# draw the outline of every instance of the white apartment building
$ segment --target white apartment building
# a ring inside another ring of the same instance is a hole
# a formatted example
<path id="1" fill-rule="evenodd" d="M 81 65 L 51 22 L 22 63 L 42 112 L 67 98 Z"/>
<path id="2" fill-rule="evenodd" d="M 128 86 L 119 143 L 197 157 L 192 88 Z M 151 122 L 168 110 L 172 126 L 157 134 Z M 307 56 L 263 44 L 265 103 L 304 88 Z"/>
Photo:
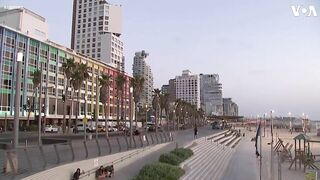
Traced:
<path id="1" fill-rule="evenodd" d="M 223 115 L 228 116 L 238 116 L 239 108 L 238 110 L 238 106 L 234 101 L 233 103 L 232 98 L 223 98 Z"/>
<path id="2" fill-rule="evenodd" d="M 144 86 L 143 91 L 141 94 L 141 99 L 139 105 L 140 106 L 144 107 L 146 105 L 149 107 L 153 106 L 152 105 L 152 98 L 154 88 L 153 85 L 153 76 L 150 65 L 147 64 L 147 57 L 150 55 L 143 50 L 140 52 L 136 52 L 134 57 L 133 70 L 133 76 L 139 76 L 144 78 Z"/>
<path id="3" fill-rule="evenodd" d="M 27 35 L 36 39 L 43 40 L 41 41 L 46 41 L 48 38 L 48 25 L 45 18 L 23 7 L 9 6 L 3 6 L 5 7 L 0 7 L 0 24 L 10 27 Z"/>
<path id="4" fill-rule="evenodd" d="M 200 92 L 201 108 L 205 111 L 206 115 L 223 115 L 223 105 L 222 90 L 222 86 L 220 82 L 219 84 L 219 75 L 217 74 L 200 74 Z"/>
<path id="5" fill-rule="evenodd" d="M 114 5 L 110 4 L 105 0 L 74 0 L 73 3 L 72 35 L 71 40 L 71 48 L 75 50 L 80 53 L 101 61 L 113 67 L 124 71 L 123 43 L 120 37 L 122 32 L 122 7 L 119 5 Z"/>
<path id="6" fill-rule="evenodd" d="M 184 70 L 181 76 L 176 76 L 176 99 L 180 99 L 190 103 L 197 106 L 197 108 L 200 108 L 200 80 L 199 75 L 194 75 L 188 70 Z"/>

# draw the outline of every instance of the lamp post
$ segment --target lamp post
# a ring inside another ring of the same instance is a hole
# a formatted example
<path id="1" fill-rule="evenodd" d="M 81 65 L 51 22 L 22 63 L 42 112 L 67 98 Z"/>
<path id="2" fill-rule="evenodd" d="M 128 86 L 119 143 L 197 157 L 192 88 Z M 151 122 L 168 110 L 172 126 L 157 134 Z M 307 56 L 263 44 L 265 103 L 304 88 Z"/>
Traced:
<path id="1" fill-rule="evenodd" d="M 145 124 L 146 128 L 146 133 L 148 130 L 147 121 L 148 123 L 147 119 L 148 107 L 147 103 L 146 105 L 145 103 L 146 113 L 145 117 L 146 119 L 146 126 Z"/>
<path id="2" fill-rule="evenodd" d="M 130 87 L 129 92 L 130 90 L 130 100 L 131 98 L 130 105 L 130 113 L 131 111 L 130 116 L 130 148 L 132 148 L 132 144 L 133 132 L 132 123 L 133 125 L 132 109 L 132 101 L 133 97 L 132 95 L 133 91 L 133 87 Z"/>
<path id="3" fill-rule="evenodd" d="M 14 139 L 13 144 L 14 142 L 14 148 L 16 148 L 18 147 L 19 131 L 19 121 L 20 105 L 21 87 L 21 82 L 22 68 L 23 54 L 22 52 L 18 52 L 17 55 L 17 60 L 16 58 L 17 66 L 16 83 L 15 93 L 15 97 L 14 120 Z"/>
<path id="4" fill-rule="evenodd" d="M 266 119 L 267 113 L 264 113 L 264 136 L 265 138 L 265 133 L 266 123 Z"/>
<path id="5" fill-rule="evenodd" d="M 274 178 L 273 169 L 273 157 L 274 159 L 273 154 L 273 118 L 272 116 L 274 112 L 274 110 L 271 110 L 270 113 L 270 119 L 271 123 L 270 121 L 271 135 L 271 157 L 270 161 L 271 161 L 270 165 L 271 167 L 270 166 L 271 180 L 275 179 Z"/>

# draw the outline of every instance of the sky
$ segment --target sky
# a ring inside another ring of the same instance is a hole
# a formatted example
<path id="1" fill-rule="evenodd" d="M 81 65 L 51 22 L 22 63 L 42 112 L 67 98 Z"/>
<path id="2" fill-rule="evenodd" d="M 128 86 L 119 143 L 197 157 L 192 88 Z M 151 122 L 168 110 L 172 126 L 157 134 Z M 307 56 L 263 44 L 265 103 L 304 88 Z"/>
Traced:
<path id="1" fill-rule="evenodd" d="M 218 72 L 223 88 L 223 97 L 231 97 L 239 105 L 240 115 L 249 116 L 260 116 L 273 110 L 277 116 L 285 116 L 290 112 L 295 116 L 302 116 L 302 112 L 308 115 L 311 119 L 320 119 L 320 23 L 320 2 L 315 0 L 203 0 L 199 1 L 181 0 L 164 0 L 160 1 L 140 0 L 109 0 L 113 4 L 121 4 L 123 8 L 123 39 L 125 46 L 124 52 L 126 57 L 126 71 L 131 75 L 134 52 L 144 50 L 150 54 L 148 60 L 154 74 L 155 87 L 160 88 L 162 84 L 167 84 L 169 79 L 181 74 L 185 68 L 196 74 L 203 73 L 213 74 Z M 70 47 L 72 0 L 0 0 L 0 5 L 16 5 L 23 6 L 45 17 L 49 25 L 49 39 L 55 42 Z M 306 17 L 303 13 L 298 17 L 294 16 L 291 6 L 299 6 L 305 7 L 314 6 L 318 15 L 317 17 Z"/>

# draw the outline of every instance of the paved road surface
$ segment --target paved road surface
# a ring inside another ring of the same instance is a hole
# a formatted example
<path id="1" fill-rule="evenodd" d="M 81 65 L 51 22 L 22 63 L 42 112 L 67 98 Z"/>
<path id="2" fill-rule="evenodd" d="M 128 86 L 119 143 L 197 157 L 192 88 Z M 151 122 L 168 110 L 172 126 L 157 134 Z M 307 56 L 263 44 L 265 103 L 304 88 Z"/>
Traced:
<path id="1" fill-rule="evenodd" d="M 232 157 L 224 176 L 223 175 L 223 180 L 255 180 L 259 179 L 259 160 L 257 159 L 255 155 L 255 151 L 254 142 L 251 142 L 251 138 L 255 136 L 255 134 L 246 132 L 246 136 L 242 138 L 235 152 Z"/>

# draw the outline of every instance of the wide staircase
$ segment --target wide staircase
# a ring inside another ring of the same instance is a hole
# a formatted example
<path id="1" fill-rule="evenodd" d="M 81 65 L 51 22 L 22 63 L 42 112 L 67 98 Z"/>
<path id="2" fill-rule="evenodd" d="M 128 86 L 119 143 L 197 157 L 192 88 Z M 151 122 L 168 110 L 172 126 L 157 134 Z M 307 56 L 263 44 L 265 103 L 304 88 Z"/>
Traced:
<path id="1" fill-rule="evenodd" d="M 225 171 L 235 149 L 234 149 L 241 140 L 241 135 L 235 130 L 228 130 L 215 134 L 209 137 L 205 137 L 194 141 L 190 146 L 190 147 L 194 153 L 192 157 L 180 165 L 186 172 L 184 176 L 180 179 L 187 180 L 201 179 L 208 180 L 217 180 L 221 179 Z"/>

